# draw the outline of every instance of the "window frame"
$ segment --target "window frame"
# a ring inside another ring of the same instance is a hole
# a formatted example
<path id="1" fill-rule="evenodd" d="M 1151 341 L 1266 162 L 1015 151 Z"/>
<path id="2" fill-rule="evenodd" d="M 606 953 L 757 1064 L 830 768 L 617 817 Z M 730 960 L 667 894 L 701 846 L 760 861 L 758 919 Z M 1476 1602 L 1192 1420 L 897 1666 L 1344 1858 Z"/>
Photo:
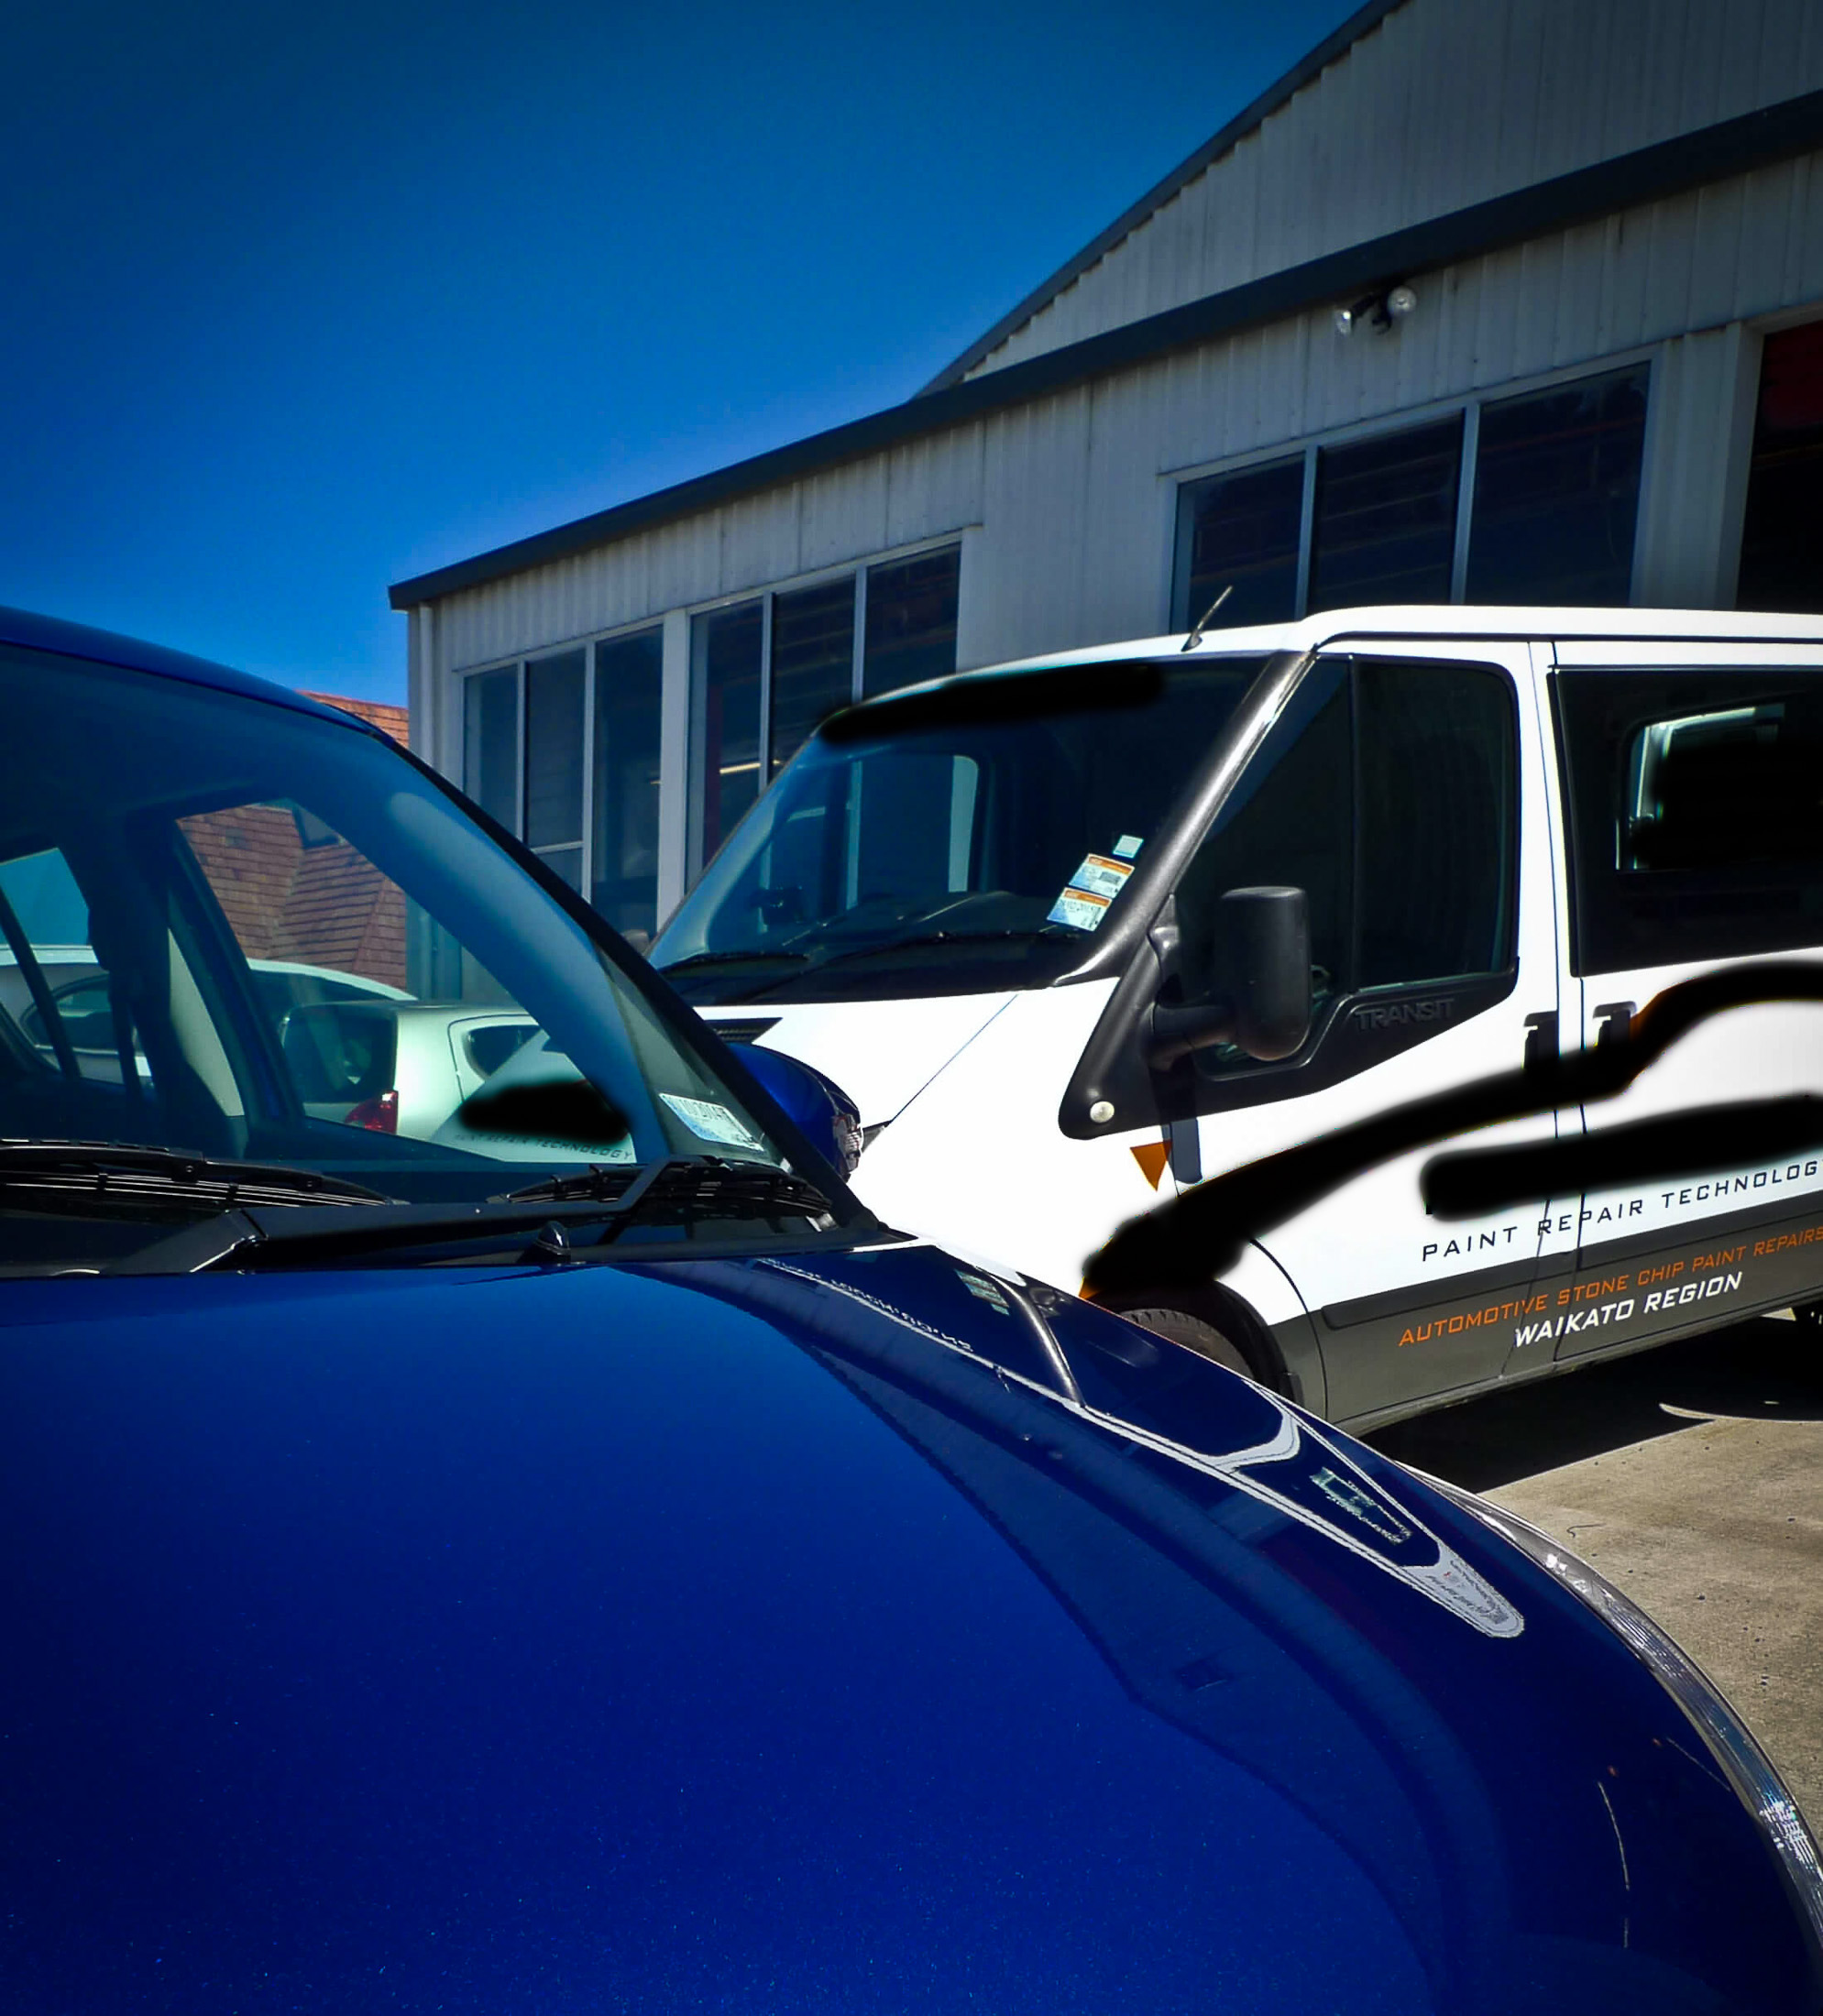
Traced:
<path id="1" fill-rule="evenodd" d="M 514 675 L 513 807 L 508 829 L 555 873 L 561 873 L 548 858 L 554 855 L 578 854 L 582 901 L 589 904 L 596 878 L 595 787 L 597 722 L 597 647 L 649 634 L 661 640 L 661 707 L 663 703 L 662 614 L 487 663 L 463 667 L 455 674 L 455 713 L 463 740 L 459 757 L 466 777 L 467 761 L 468 682 L 506 672 Z M 580 845 L 568 841 L 533 848 L 525 838 L 528 791 L 527 773 L 528 669 L 579 650 L 584 654 L 583 727 L 580 802 L 582 834 Z"/>
<path id="2" fill-rule="evenodd" d="M 687 621 L 688 730 L 686 761 L 686 889 L 695 886 L 709 859 L 704 846 L 704 797 L 698 766 L 702 751 L 702 675 L 697 641 L 699 619 L 755 603 L 761 608 L 761 641 L 758 756 L 759 793 L 762 796 L 773 783 L 773 645 L 776 599 L 847 579 L 854 582 L 849 703 L 863 698 L 869 577 L 873 569 L 951 551 L 956 553 L 959 605 L 965 542 L 962 528 L 936 537 L 882 550 L 859 558 L 687 605 L 682 610 Z"/>
<path id="3" fill-rule="evenodd" d="M 1780 643 L 1747 635 L 1716 636 L 1706 641 L 1588 640 L 1560 643 L 1554 652 L 1545 682 L 1554 776 L 1562 807 L 1562 842 L 1566 880 L 1563 904 L 1568 936 L 1565 950 L 1570 972 L 1578 980 L 1594 981 L 1612 974 L 1713 966 L 1753 959 L 1788 957 L 1806 948 L 1807 941 L 1773 949 L 1715 951 L 1695 938 L 1678 946 L 1679 958 L 1617 960 L 1608 918 L 1591 919 L 1587 870 L 1593 837 L 1579 828 L 1577 787 L 1564 704 L 1564 675 L 1709 676 L 1741 680 L 1798 677 L 1823 683 L 1823 646 L 1806 641 Z"/>
<path id="4" fill-rule="evenodd" d="M 1194 497 L 1203 483 L 1301 456 L 1304 463 L 1294 608 L 1285 621 L 1301 620 L 1313 612 L 1310 607 L 1318 460 L 1323 450 L 1396 434 L 1460 415 L 1462 427 L 1449 603 L 1462 606 L 1467 580 L 1482 409 L 1645 366 L 1647 413 L 1641 461 L 1640 491 L 1628 585 L 1628 607 L 1635 605 L 1652 466 L 1660 345 L 1646 345 L 1334 427 L 1217 458 L 1161 472 L 1161 481 L 1170 487 L 1172 530 L 1165 623 L 1168 632 L 1185 631 L 1204 612 L 1189 609 L 1190 582 L 1188 564 L 1193 537 Z"/>

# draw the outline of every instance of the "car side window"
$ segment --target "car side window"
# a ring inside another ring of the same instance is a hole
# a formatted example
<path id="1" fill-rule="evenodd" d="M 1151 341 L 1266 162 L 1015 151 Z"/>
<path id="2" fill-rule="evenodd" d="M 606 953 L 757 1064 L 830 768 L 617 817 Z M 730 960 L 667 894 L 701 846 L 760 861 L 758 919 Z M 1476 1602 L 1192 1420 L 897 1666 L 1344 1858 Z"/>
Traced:
<path id="1" fill-rule="evenodd" d="M 1223 978 L 1214 968 L 1214 904 L 1229 889 L 1267 883 L 1301 887 L 1309 900 L 1316 1030 L 1335 1001 L 1362 992 L 1502 973 L 1513 959 L 1518 794 L 1515 703 L 1508 676 L 1486 666 L 1359 658 L 1236 812 L 1218 823 L 1179 880 L 1177 908 L 1189 991 L 1220 992 Z M 1203 1070 L 1224 1073 L 1255 1068 L 1237 1048 L 1220 1046 L 1198 1053 Z"/>
<path id="2" fill-rule="evenodd" d="M 398 884 L 348 840 L 303 806 L 276 799 L 186 815 L 176 822 L 193 863 L 246 963 L 252 999 L 259 1004 L 294 1094 L 310 1120 L 428 1139 L 450 1121 L 471 1082 L 488 1074 L 477 1067 L 465 1082 L 451 1040 L 465 1006 L 491 1003 L 516 1009 L 467 952 L 445 940 L 437 958 L 423 958 L 434 933 Z M 413 933 L 421 938 L 420 959 L 447 992 L 423 1000 L 408 986 Z M 496 1065 L 536 1029 L 531 1017 L 513 1012 L 510 1040 L 494 1059 Z"/>
<path id="3" fill-rule="evenodd" d="M 1553 683 L 1570 819 L 1576 968 L 1586 974 L 1796 948 L 1823 942 L 1823 681 L 1813 673 L 1719 668 L 1646 671 L 1559 671 Z"/>
<path id="4" fill-rule="evenodd" d="M 13 1036 L 22 1040 L 46 1067 L 93 1084 L 133 1088 L 126 1080 L 122 1056 L 131 1060 L 132 1079 L 141 1086 L 150 1083 L 149 1068 L 133 1035 L 131 1023 L 92 943 L 88 906 L 65 856 L 57 849 L 45 849 L 0 863 L 0 1007 Z"/>

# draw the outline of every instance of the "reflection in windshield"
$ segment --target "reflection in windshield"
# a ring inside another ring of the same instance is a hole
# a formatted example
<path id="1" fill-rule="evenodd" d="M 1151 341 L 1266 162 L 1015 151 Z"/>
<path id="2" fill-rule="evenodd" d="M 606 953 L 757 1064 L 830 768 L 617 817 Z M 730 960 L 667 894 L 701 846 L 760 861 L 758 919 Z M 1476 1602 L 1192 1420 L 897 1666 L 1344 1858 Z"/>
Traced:
<path id="1" fill-rule="evenodd" d="M 964 682 L 861 707 L 808 744 L 730 839 L 653 949 L 653 960 L 696 1000 L 814 995 L 838 963 L 844 992 L 903 992 L 909 968 L 939 989 L 1042 985 L 1077 962 L 1145 846 L 1160 833 L 1170 807 L 1259 669 L 1260 660 L 1226 658 L 1174 666 L 1113 664 Z M 1032 696 L 1033 707 L 983 705 L 1002 694 Z"/>
<path id="2" fill-rule="evenodd" d="M 8 720 L 7 794 L 0 811 L 0 1138 L 27 1142 L 112 1144 L 326 1176 L 412 1205 L 478 1201 L 526 1179 L 501 1165 L 661 1164 L 676 1156 L 779 1162 L 763 1125 L 582 926 L 384 740 L 307 712 L 203 687 L 12 651 L 0 653 L 0 701 Z M 90 1232 L 67 1226 L 74 1198 L 10 1198 L 0 1265 L 119 1257 L 133 1200 L 96 1175 Z"/>

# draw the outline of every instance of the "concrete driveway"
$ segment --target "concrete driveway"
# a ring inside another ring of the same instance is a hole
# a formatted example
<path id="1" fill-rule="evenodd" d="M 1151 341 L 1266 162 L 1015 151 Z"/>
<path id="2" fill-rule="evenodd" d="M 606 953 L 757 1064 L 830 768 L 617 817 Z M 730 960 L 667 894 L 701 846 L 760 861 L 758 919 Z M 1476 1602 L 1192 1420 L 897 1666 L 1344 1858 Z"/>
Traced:
<path id="1" fill-rule="evenodd" d="M 1779 1769 L 1815 1832 L 1823 1833 L 1823 1333 L 1788 1320 L 1763 1319 L 1398 1424 L 1366 1438 L 1387 1453 L 1487 1496 L 1563 1540 L 1662 1623 L 1727 1694 Z"/>

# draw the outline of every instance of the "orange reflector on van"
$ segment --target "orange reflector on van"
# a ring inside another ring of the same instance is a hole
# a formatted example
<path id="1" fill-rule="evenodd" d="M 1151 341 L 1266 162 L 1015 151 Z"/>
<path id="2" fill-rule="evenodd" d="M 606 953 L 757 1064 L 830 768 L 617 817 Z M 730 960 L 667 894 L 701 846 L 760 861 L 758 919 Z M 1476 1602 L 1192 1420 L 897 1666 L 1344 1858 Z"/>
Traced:
<path id="1" fill-rule="evenodd" d="M 1170 1148 L 1164 1140 L 1132 1145 L 1129 1150 L 1152 1188 L 1157 1190 L 1169 1160 Z"/>

